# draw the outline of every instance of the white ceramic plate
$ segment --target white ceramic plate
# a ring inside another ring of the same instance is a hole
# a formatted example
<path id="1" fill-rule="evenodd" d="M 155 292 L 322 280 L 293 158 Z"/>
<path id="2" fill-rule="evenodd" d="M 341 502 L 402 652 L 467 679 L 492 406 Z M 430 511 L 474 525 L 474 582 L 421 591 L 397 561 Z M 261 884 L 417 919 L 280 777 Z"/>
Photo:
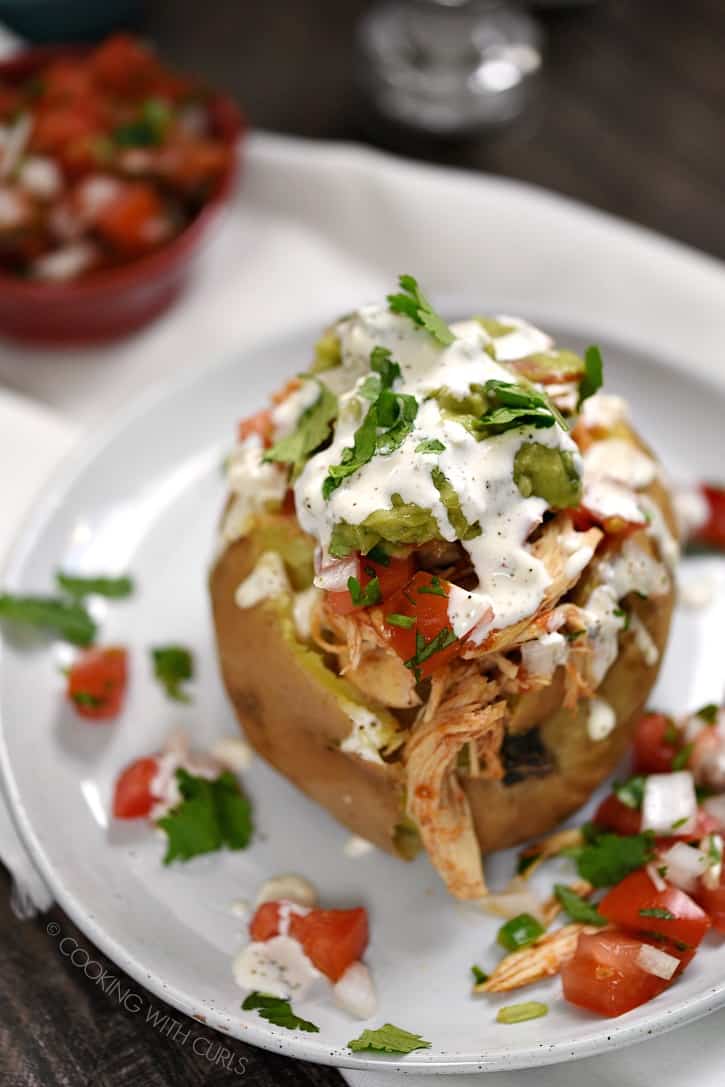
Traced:
<path id="1" fill-rule="evenodd" d="M 309 330 L 155 393 L 84 448 L 45 494 L 12 557 L 5 581 L 12 590 L 47 591 L 58 565 L 88 572 L 130 570 L 139 588 L 130 601 L 99 605 L 104 641 L 125 643 L 133 650 L 133 678 L 127 708 L 117 723 L 94 726 L 75 718 L 64 703 L 58 665 L 67 660 L 62 646 L 5 642 L 0 683 L 2 769 L 20 832 L 58 900 L 87 935 L 138 982 L 190 1015 L 245 1041 L 309 1060 L 360 1068 L 378 1065 L 381 1058 L 352 1055 L 344 1046 L 361 1028 L 323 996 L 300 1003 L 297 1010 L 320 1026 L 319 1035 L 284 1032 L 239 1009 L 243 995 L 231 979 L 230 960 L 245 938 L 243 923 L 229 911 L 232 900 L 252 896 L 257 885 L 273 873 L 300 870 L 318 886 L 323 904 L 368 906 L 373 938 L 366 957 L 377 981 L 381 1005 L 374 1026 L 387 1020 L 424 1035 L 432 1045 L 399 1061 L 382 1057 L 387 1067 L 436 1072 L 526 1067 L 595 1053 L 694 1019 L 725 1003 L 725 947 L 711 939 L 680 982 L 654 1002 L 615 1021 L 600 1020 L 564 1004 L 556 979 L 525 994 L 551 1003 L 549 1017 L 512 1027 L 495 1023 L 497 1000 L 470 998 L 470 964 L 489 967 L 499 958 L 493 942 L 498 923 L 450 900 L 424 857 L 408 866 L 376 851 L 354 861 L 342 852 L 348 833 L 257 759 L 244 779 L 255 806 L 257 833 L 249 851 L 210 856 L 165 869 L 161 864 L 163 842 L 147 825 L 112 825 L 107 818 L 114 777 L 129 760 L 158 747 L 170 726 L 187 724 L 201 747 L 236 728 L 216 668 L 205 582 L 224 487 L 220 467 L 237 419 L 262 404 L 267 393 L 304 364 L 316 331 Z M 724 391 L 603 342 L 609 387 L 631 397 L 641 429 L 662 454 L 674 475 L 717 478 L 722 472 L 720 436 L 725 403 Z M 707 610 L 679 614 L 654 703 L 679 712 L 722 695 L 722 631 L 725 627 L 725 571 L 716 559 L 689 562 L 685 577 L 708 574 L 719 588 Z M 191 645 L 199 662 L 192 706 L 168 703 L 150 677 L 148 646 L 169 641 Z M 500 854 L 489 863 L 490 883 L 503 884 L 512 871 L 512 855 Z M 562 327 L 560 339 L 582 346 Z"/>

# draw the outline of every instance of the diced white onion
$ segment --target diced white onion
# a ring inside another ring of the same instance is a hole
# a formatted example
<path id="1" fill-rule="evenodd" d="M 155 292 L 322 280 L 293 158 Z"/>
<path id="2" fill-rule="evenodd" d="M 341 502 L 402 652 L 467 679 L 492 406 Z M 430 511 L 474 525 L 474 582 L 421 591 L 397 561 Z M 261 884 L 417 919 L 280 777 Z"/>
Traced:
<path id="1" fill-rule="evenodd" d="M 96 261 L 97 251 L 95 247 L 89 243 L 80 241 L 52 251 L 37 259 L 32 266 L 32 273 L 35 278 L 60 282 L 69 280 L 79 275 L 85 271 Z"/>
<path id="2" fill-rule="evenodd" d="M 347 589 L 348 578 L 358 576 L 358 563 L 354 557 L 333 562 L 321 568 L 315 577 L 314 582 L 316 587 L 328 591 L 337 592 Z"/>
<path id="3" fill-rule="evenodd" d="M 20 186 L 31 195 L 41 200 L 50 200 L 57 196 L 63 187 L 63 178 L 57 163 L 51 158 L 44 156 L 30 156 L 21 165 L 18 178 Z"/>
<path id="4" fill-rule="evenodd" d="M 217 760 L 234 773 L 239 773 L 248 769 L 253 759 L 253 752 L 250 746 L 240 738 L 234 737 L 223 737 L 212 746 L 211 756 Z"/>
<path id="5" fill-rule="evenodd" d="M 646 778 L 642 807 L 642 829 L 664 834 L 676 831 L 683 834 L 691 832 L 695 827 L 697 804 L 693 777 L 690 771 L 684 770 L 672 773 L 650 775 Z"/>
<path id="6" fill-rule="evenodd" d="M 694 848 L 683 842 L 677 842 L 661 855 L 661 861 L 667 868 L 667 881 L 687 892 L 695 891 L 698 880 L 704 873 L 708 866 L 708 858 L 700 849 Z"/>
<path id="7" fill-rule="evenodd" d="M 646 972 L 664 980 L 670 980 L 679 966 L 678 958 L 648 944 L 642 944 L 637 956 L 638 965 Z"/>
<path id="8" fill-rule="evenodd" d="M 655 864 L 648 864 L 646 867 L 646 871 L 656 891 L 659 892 L 666 890 L 667 884 L 665 880 L 659 872 Z"/>
<path id="9" fill-rule="evenodd" d="M 525 885 L 519 889 L 516 879 L 512 881 L 511 889 L 499 893 L 489 894 L 480 901 L 480 908 L 486 912 L 507 919 L 513 918 L 522 913 L 528 913 L 540 920 L 543 918 L 543 905 L 530 888 Z"/>
<path id="10" fill-rule="evenodd" d="M 354 962 L 346 970 L 334 986 L 334 995 L 336 1003 L 354 1017 L 363 1020 L 371 1018 L 377 1011 L 377 1000 L 375 990 L 370 972 L 362 962 Z"/>
<path id="11" fill-rule="evenodd" d="M 723 838 L 718 834 L 713 833 L 706 836 L 701 842 L 701 847 L 707 858 L 708 866 L 703 876 L 703 883 L 708 889 L 715 890 L 720 886 L 723 861 Z"/>
<path id="12" fill-rule="evenodd" d="M 303 877 L 296 874 L 288 873 L 273 877 L 263 882 L 258 890 L 254 906 L 258 907 L 266 902 L 284 900 L 291 902 L 303 907 L 313 908 L 317 905 L 318 899 L 317 891 L 313 884 Z"/>

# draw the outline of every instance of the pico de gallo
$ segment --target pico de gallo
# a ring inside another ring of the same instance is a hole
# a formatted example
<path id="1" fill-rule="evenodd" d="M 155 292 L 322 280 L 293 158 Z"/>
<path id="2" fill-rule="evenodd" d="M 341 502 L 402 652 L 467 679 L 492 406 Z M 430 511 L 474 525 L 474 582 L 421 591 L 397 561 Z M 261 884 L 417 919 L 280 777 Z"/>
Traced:
<path id="1" fill-rule="evenodd" d="M 164 66 L 149 47 L 131 36 L 119 33 L 86 53 L 57 55 L 21 82 L 0 81 L 0 270 L 34 280 L 64 282 L 128 262 L 159 248 L 180 233 L 207 201 L 221 176 L 228 170 L 234 149 L 222 135 L 220 110 L 233 110 L 199 81 Z"/>
<path id="2" fill-rule="evenodd" d="M 500 993 L 560 971 L 566 1001 L 604 1016 L 618 1016 L 648 1001 L 667 989 L 686 969 L 709 931 L 725 932 L 725 872 L 723 864 L 725 825 L 725 709 L 712 704 L 679 719 L 648 712 L 638 722 L 635 737 L 632 777 L 616 784 L 597 808 L 591 823 L 576 831 L 558 832 L 550 841 L 526 848 L 521 855 L 516 885 L 519 898 L 529 873 L 549 856 L 571 856 L 582 879 L 576 887 L 556 886 L 554 916 L 562 909 L 572 923 L 546 933 L 546 925 L 528 913 L 512 918 L 501 930 L 499 942 L 514 951 L 487 976 L 478 969 L 476 992 Z M 531 910 L 543 916 L 548 912 L 531 896 Z M 512 933 L 518 936 L 515 946 L 509 942 Z M 533 964 L 527 972 L 527 951 Z M 607 892 L 597 901 L 599 889 Z"/>

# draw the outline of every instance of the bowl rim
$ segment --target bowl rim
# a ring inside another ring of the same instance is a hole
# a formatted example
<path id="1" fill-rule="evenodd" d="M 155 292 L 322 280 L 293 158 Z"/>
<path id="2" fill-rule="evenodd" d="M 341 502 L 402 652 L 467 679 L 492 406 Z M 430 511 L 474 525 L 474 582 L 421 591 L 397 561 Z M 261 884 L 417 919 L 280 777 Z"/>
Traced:
<path id="1" fill-rule="evenodd" d="M 73 296 L 90 296 L 136 284 L 140 280 L 152 279 L 174 265 L 192 250 L 228 201 L 237 179 L 239 164 L 239 151 L 246 129 L 246 118 L 235 100 L 225 93 L 213 90 L 209 102 L 222 105 L 224 120 L 221 140 L 237 151 L 224 173 L 219 178 L 212 193 L 192 219 L 176 236 L 155 251 L 112 268 L 90 273 L 87 279 L 60 283 L 23 280 L 0 269 L 0 290 L 7 301 L 13 295 L 20 300 L 64 301 Z M 0 80 L 25 77 L 53 59 L 81 57 L 90 52 L 93 46 L 80 43 L 35 45 L 19 51 L 0 62 Z"/>

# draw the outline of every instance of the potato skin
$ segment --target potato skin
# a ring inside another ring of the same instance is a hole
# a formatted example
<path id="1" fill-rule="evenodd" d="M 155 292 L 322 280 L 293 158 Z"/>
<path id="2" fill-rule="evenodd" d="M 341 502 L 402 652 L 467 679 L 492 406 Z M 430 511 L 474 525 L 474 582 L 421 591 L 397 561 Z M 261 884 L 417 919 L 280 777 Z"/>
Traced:
<path id="1" fill-rule="evenodd" d="M 351 722 L 332 693 L 321 685 L 291 649 L 276 608 L 265 603 L 242 611 L 234 601 L 236 588 L 253 569 L 259 553 L 252 536 L 231 543 L 215 563 L 209 580 L 221 673 L 241 727 L 252 746 L 266 760 L 349 829 L 389 852 L 395 852 L 394 840 L 396 828 L 403 818 L 403 778 L 399 764 L 376 764 L 340 751 L 338 745 L 351 731 Z"/>
<path id="2" fill-rule="evenodd" d="M 398 764 L 378 765 L 339 750 L 338 745 L 349 733 L 352 725 L 332 694 L 304 666 L 285 638 L 278 610 L 266 603 L 242 611 L 233 600 L 236 588 L 252 570 L 260 553 L 252 535 L 230 544 L 217 560 L 210 575 L 211 600 L 222 676 L 244 733 L 258 753 L 346 827 L 383 849 L 400 855 L 398 829 L 404 817 L 404 776 Z M 647 666 L 631 632 L 620 636 L 620 654 L 596 692 L 614 708 L 618 724 L 606 739 L 592 742 L 587 733 L 588 705 L 582 701 L 576 711 L 552 708 L 560 699 L 560 675 L 528 705 L 516 730 L 538 724 L 542 741 L 555 757 L 556 767 L 544 777 L 531 777 L 511 785 L 480 779 L 462 779 L 483 853 L 510 846 L 546 832 L 581 806 L 622 757 L 657 676 L 659 663 Z M 627 606 L 640 617 L 662 655 L 667 641 L 674 599 L 672 592 L 650 600 L 633 597 Z M 658 480 L 644 491 L 658 504 L 672 533 L 677 527 L 667 491 Z M 657 553 L 649 537 L 644 537 L 653 556 Z"/>

